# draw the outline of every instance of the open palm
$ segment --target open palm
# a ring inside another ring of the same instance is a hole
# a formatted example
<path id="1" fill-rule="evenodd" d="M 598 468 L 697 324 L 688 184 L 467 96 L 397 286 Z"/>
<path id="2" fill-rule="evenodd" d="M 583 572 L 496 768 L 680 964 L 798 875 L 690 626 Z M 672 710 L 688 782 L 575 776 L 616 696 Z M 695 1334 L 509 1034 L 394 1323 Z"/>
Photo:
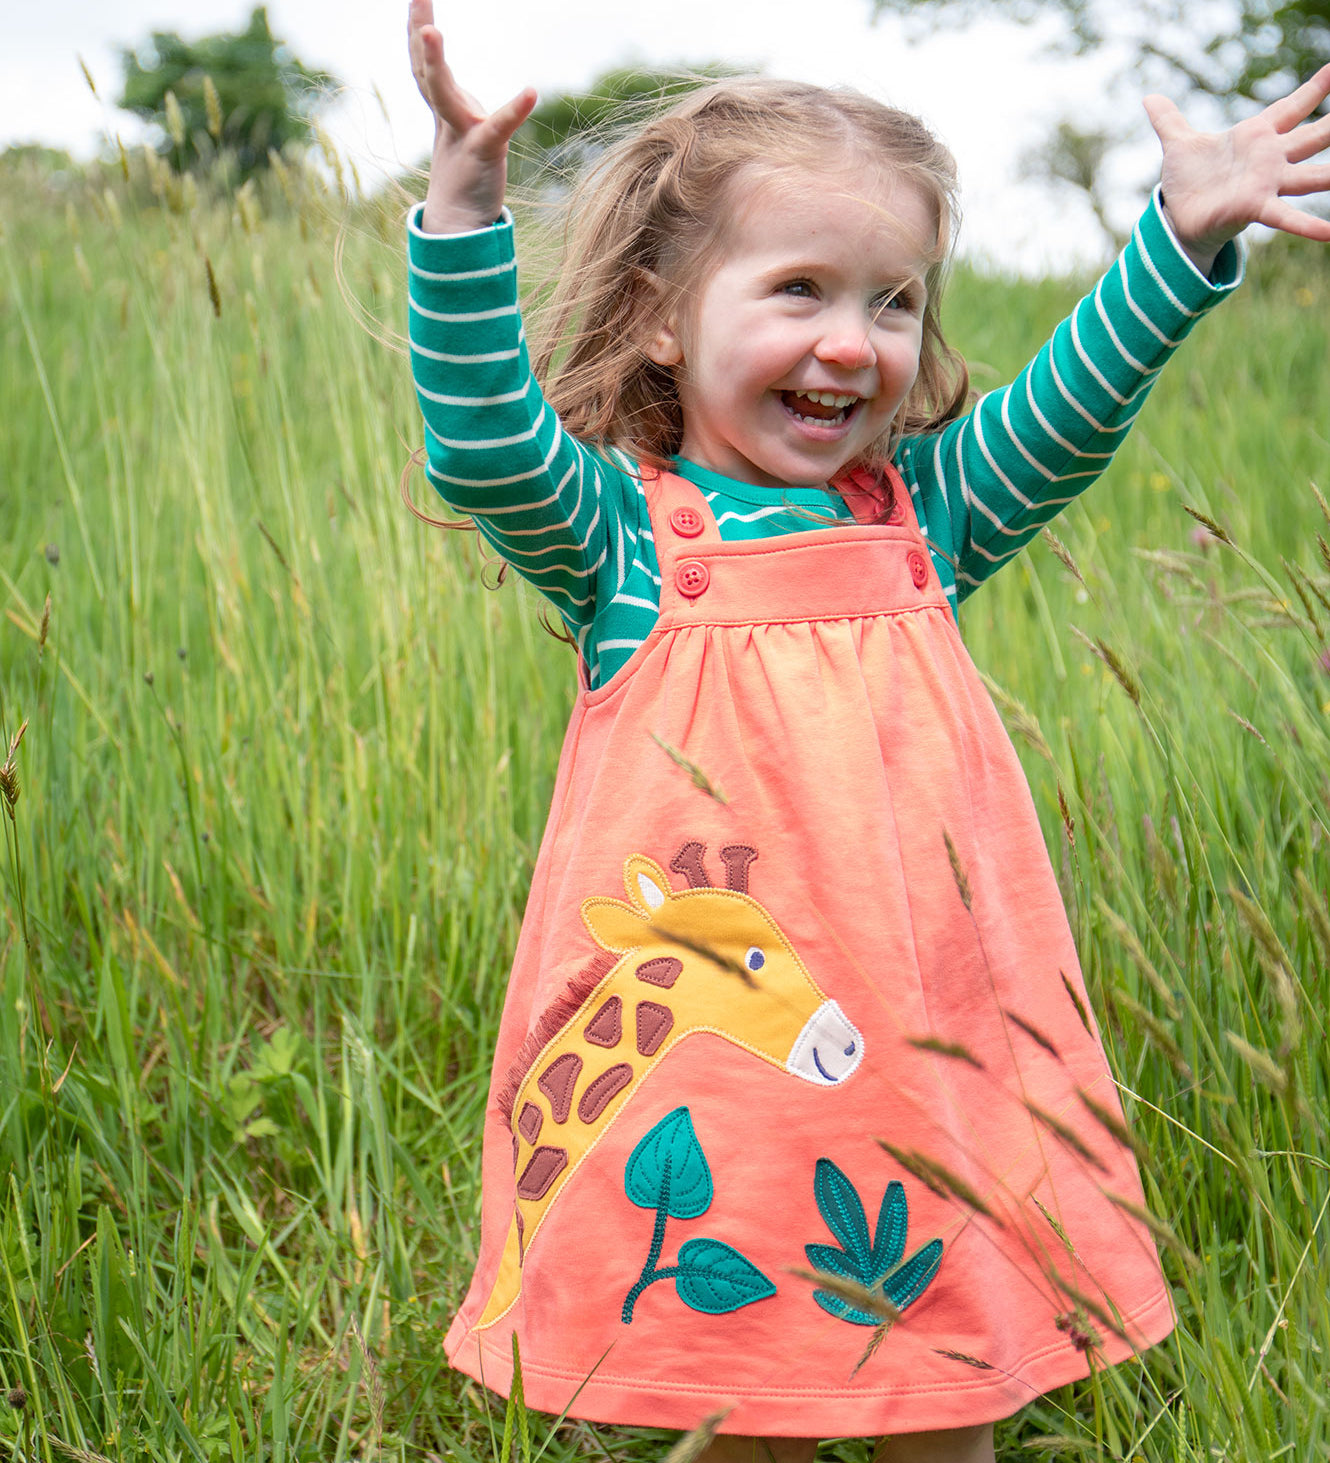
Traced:
<path id="1" fill-rule="evenodd" d="M 1300 211 L 1284 200 L 1330 191 L 1330 162 L 1310 162 L 1330 145 L 1330 116 L 1307 120 L 1330 93 L 1329 64 L 1296 90 L 1223 133 L 1203 133 L 1192 128 L 1172 102 L 1156 94 L 1145 99 L 1146 112 L 1163 148 L 1161 181 L 1166 210 L 1180 242 L 1195 256 L 1211 261 L 1223 244 L 1253 222 L 1316 240 L 1330 242 L 1330 220 Z"/>
<path id="2" fill-rule="evenodd" d="M 486 227 L 497 219 L 502 209 L 506 188 L 508 143 L 536 104 L 536 92 L 528 88 L 490 114 L 459 86 L 444 58 L 442 35 L 434 25 L 432 0 L 409 0 L 408 38 L 411 64 L 420 92 L 435 116 L 436 133 L 430 173 L 430 182 L 422 223 L 427 232 L 459 232 Z"/>

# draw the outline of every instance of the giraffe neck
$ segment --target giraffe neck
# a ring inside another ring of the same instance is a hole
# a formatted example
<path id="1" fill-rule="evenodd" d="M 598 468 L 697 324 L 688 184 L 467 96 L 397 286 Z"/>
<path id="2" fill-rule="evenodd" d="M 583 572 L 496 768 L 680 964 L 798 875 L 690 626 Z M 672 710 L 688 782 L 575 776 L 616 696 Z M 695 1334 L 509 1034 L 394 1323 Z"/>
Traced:
<path id="1" fill-rule="evenodd" d="M 666 956 L 643 960 L 635 952 L 618 961 L 575 1017 L 538 1058 L 519 1089 L 512 1110 L 518 1200 L 528 1240 L 539 1217 L 636 1087 L 687 1029 L 676 1020 L 670 991 L 684 968 L 678 958 Z"/>

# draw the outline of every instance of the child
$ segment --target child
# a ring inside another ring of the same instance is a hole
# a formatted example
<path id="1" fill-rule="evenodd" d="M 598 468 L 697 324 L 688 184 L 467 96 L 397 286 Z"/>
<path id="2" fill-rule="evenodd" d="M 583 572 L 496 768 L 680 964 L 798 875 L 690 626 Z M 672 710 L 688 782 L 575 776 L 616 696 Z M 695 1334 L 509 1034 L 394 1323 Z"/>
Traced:
<path id="1" fill-rule="evenodd" d="M 1032 803 L 1013 750 L 958 636 L 954 607 L 1106 467 L 1164 361 L 1241 273 L 1234 238 L 1251 220 L 1327 240 L 1330 228 L 1281 201 L 1330 186 L 1330 169 L 1304 162 L 1330 143 L 1330 120 L 1303 122 L 1330 90 L 1330 69 L 1228 134 L 1201 136 L 1162 98 L 1146 104 L 1164 149 L 1163 181 L 1122 257 L 1014 385 L 963 414 L 967 378 L 938 329 L 938 285 L 953 231 L 953 167 L 918 121 L 851 93 L 762 80 L 721 82 L 689 95 L 602 157 L 584 194 L 533 377 L 518 314 L 511 222 L 503 211 L 506 145 L 535 102 L 528 90 L 488 117 L 452 81 L 428 0 L 411 0 L 412 65 L 438 123 L 427 200 L 410 221 L 412 345 L 433 484 L 558 610 L 577 645 L 581 680 L 502 1017 L 485 1135 L 480 1253 L 471 1289 L 445 1343 L 454 1365 L 503 1392 L 517 1337 L 528 1404 L 595 1420 L 690 1429 L 721 1416 L 704 1458 L 810 1460 L 818 1437 L 885 1434 L 880 1459 L 991 1460 L 993 1423 L 1034 1396 L 1161 1340 L 1174 1318 L 1141 1208 L 1142 1192 Z"/>

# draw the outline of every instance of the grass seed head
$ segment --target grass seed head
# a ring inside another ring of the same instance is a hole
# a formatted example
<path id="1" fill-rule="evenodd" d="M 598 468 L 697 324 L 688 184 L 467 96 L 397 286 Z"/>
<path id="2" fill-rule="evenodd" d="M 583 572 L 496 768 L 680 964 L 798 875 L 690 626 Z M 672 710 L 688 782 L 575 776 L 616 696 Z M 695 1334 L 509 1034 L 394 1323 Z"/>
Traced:
<path id="1" fill-rule="evenodd" d="M 878 1288 L 871 1289 L 854 1280 L 826 1271 L 797 1267 L 788 1267 L 789 1274 L 812 1283 L 819 1289 L 829 1292 L 858 1310 L 876 1317 L 881 1324 L 889 1326 L 899 1319 L 901 1313 Z"/>
<path id="2" fill-rule="evenodd" d="M 1118 1143 L 1132 1151 L 1139 1161 L 1144 1163 L 1148 1156 L 1143 1145 L 1121 1118 L 1109 1108 L 1100 1103 L 1082 1088 L 1077 1088 L 1077 1094 L 1082 1103 L 1091 1114 Z"/>
<path id="3" fill-rule="evenodd" d="M 1090 1035 L 1094 1035 L 1085 1003 L 1063 970 L 1058 972 L 1065 989 L 1076 1010 L 1082 1024 Z"/>
<path id="4" fill-rule="evenodd" d="M 694 786 L 718 803 L 727 806 L 728 800 L 718 784 L 712 781 L 705 771 L 678 749 L 665 741 L 653 732 L 651 737 L 673 762 L 688 774 Z"/>
<path id="5" fill-rule="evenodd" d="M 981 670 L 980 676 L 1012 733 L 1018 736 L 1042 758 L 1052 765 L 1056 765 L 1054 757 L 1036 716 L 1021 702 L 1003 687 Z"/>
<path id="6" fill-rule="evenodd" d="M 720 1426 L 733 1410 L 728 1408 L 707 1416 L 697 1428 L 679 1438 L 664 1459 L 662 1463 L 693 1463 L 709 1446 L 714 1439 Z"/>
<path id="7" fill-rule="evenodd" d="M 1001 1218 L 967 1181 L 937 1160 L 915 1150 L 904 1150 L 880 1138 L 876 1142 L 904 1168 L 939 1197 L 946 1199 L 954 1198 L 1003 1227 L 1004 1223 Z"/>
<path id="8" fill-rule="evenodd" d="M 48 591 L 45 600 L 43 612 L 39 627 L 38 644 L 39 660 L 44 657 L 44 651 L 48 636 L 51 614 L 51 596 Z"/>
<path id="9" fill-rule="evenodd" d="M 935 1353 L 948 1359 L 978 1370 L 990 1370 L 994 1369 L 992 1364 L 965 1353 L 958 1351 L 934 1348 Z"/>
<path id="10" fill-rule="evenodd" d="M 1325 896 L 1317 891 L 1304 869 L 1298 867 L 1294 874 L 1299 896 L 1299 901 L 1307 921 L 1320 947 L 1322 966 L 1330 970 L 1330 914 L 1327 910 Z"/>
<path id="11" fill-rule="evenodd" d="M 222 314 L 222 302 L 218 285 L 211 261 L 206 252 L 203 257 L 207 289 L 214 316 L 220 319 Z"/>
<path id="12" fill-rule="evenodd" d="M 1108 1167 L 1071 1126 L 1055 1115 L 1027 1099 L 1024 1103 L 1027 1111 L 1069 1148 L 1093 1167 L 1105 1173 L 1109 1172 Z"/>
<path id="13" fill-rule="evenodd" d="M 1284 1055 L 1295 1045 L 1302 1029 L 1298 992 L 1286 954 L 1268 918 L 1260 904 L 1230 886 L 1229 895 L 1252 936 L 1259 962 L 1269 978 L 1282 1015 Z"/>
<path id="14" fill-rule="evenodd" d="M 173 90 L 168 89 L 165 94 L 164 102 L 167 130 L 177 148 L 184 148 L 186 132 L 184 116 L 178 100 Z"/>
<path id="15" fill-rule="evenodd" d="M 1140 1027 L 1148 1042 L 1160 1052 L 1177 1073 L 1189 1082 L 1194 1080 L 1194 1074 L 1176 1039 L 1164 1022 L 1120 985 L 1108 992 L 1110 1002 L 1120 1015 L 1124 1011 L 1132 1016 Z"/>
<path id="16" fill-rule="evenodd" d="M 222 135 L 222 116 L 220 98 L 216 87 L 211 75 L 205 73 L 202 84 L 205 107 L 207 130 L 214 141 L 220 143 Z"/>
<path id="17" fill-rule="evenodd" d="M 1184 511 L 1206 529 L 1214 539 L 1229 546 L 1233 546 L 1234 542 L 1231 536 L 1218 522 L 1202 512 L 1190 506 L 1183 504 Z"/>
<path id="18" fill-rule="evenodd" d="M 955 883 L 964 906 L 969 912 L 972 908 L 972 892 L 967 874 L 949 832 L 944 827 L 943 835 L 949 861 Z"/>
<path id="19" fill-rule="evenodd" d="M 874 1356 L 891 1328 L 890 1323 L 883 1322 L 874 1328 L 874 1332 L 861 1356 L 850 1373 L 851 1382 L 865 1364 Z"/>
<path id="20" fill-rule="evenodd" d="M 1143 1206 L 1130 1199 L 1105 1190 L 1105 1197 L 1116 1206 L 1133 1217 L 1147 1229 L 1161 1245 L 1178 1255 L 1189 1270 L 1196 1272 L 1201 1269 L 1201 1260 L 1180 1238 L 1173 1229 Z"/>
<path id="21" fill-rule="evenodd" d="M 1041 536 L 1054 554 L 1080 584 L 1088 590 L 1088 586 L 1083 575 L 1070 552 L 1058 537 L 1046 526 L 1041 532 Z"/>
<path id="22" fill-rule="evenodd" d="M 1109 670 L 1135 705 L 1139 707 L 1141 703 L 1141 690 L 1139 684 L 1116 651 L 1099 637 L 1090 638 L 1075 626 L 1071 626 L 1072 632 Z"/>
<path id="23" fill-rule="evenodd" d="M 1024 1018 L 1004 1006 L 1001 1013 L 1014 1024 L 1032 1040 L 1052 1056 L 1056 1061 L 1062 1061 L 1061 1055 L 1054 1043 L 1040 1029 Z"/>
<path id="24" fill-rule="evenodd" d="M 1074 850 L 1076 842 L 1076 833 L 1075 822 L 1068 803 L 1063 786 L 1060 781 L 1057 785 L 1057 800 L 1064 830 L 1068 839 L 1068 843 Z"/>
<path id="25" fill-rule="evenodd" d="M 1278 1095 L 1283 1095 L 1288 1089 L 1289 1081 L 1287 1072 L 1267 1053 L 1254 1046 L 1231 1030 L 1225 1030 L 1225 1037 L 1239 1057 L 1245 1062 L 1255 1078 Z"/>
<path id="26" fill-rule="evenodd" d="M 928 1036 L 906 1038 L 907 1044 L 918 1050 L 930 1052 L 941 1056 L 961 1060 L 981 1071 L 985 1070 L 984 1065 L 980 1059 L 966 1047 L 959 1043 L 949 1042 L 937 1037 Z"/>
<path id="27" fill-rule="evenodd" d="M 6 760 L 0 767 L 0 796 L 12 821 L 16 821 L 15 808 L 21 792 L 16 763 L 16 754 L 29 722 L 25 719 L 11 740 Z"/>

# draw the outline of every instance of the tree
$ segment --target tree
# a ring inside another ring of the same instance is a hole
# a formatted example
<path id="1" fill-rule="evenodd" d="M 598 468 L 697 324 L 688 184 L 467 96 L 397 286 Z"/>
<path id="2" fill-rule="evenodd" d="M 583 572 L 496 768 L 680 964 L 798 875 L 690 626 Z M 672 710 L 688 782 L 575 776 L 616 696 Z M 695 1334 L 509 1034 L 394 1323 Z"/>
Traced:
<path id="1" fill-rule="evenodd" d="M 1209 97 L 1221 115 L 1232 119 L 1285 93 L 1330 59 L 1330 0 L 1148 0 L 870 0 L 874 14 L 896 14 L 929 28 L 964 25 L 986 15 L 1027 25 L 1049 16 L 1061 24 L 1055 48 L 1076 56 L 1106 47 L 1122 57 L 1118 75 L 1105 97 L 1108 107 L 1096 118 L 1088 107 L 1060 120 L 1044 144 L 1025 153 L 1020 166 L 1025 176 L 1039 176 L 1080 190 L 1115 249 L 1123 237 L 1107 213 L 1103 163 L 1119 146 L 1149 135 L 1138 105 L 1121 105 L 1122 83 L 1131 80 L 1134 89 L 1184 90 Z"/>
<path id="2" fill-rule="evenodd" d="M 941 24 L 962 24 L 987 13 L 1026 24 L 1049 14 L 1064 25 L 1063 44 L 1076 55 L 1108 45 L 1125 50 L 1130 70 L 1155 85 L 1183 84 L 1212 98 L 1228 113 L 1245 101 L 1267 103 L 1330 61 L 1330 0 L 1221 0 L 1206 6 L 1194 0 L 1004 0 L 871 0 L 875 13 L 893 13 Z"/>
<path id="3" fill-rule="evenodd" d="M 270 148 L 280 152 L 286 144 L 307 139 L 313 117 L 340 83 L 329 73 L 308 68 L 271 34 L 265 6 L 256 6 L 244 32 L 218 33 L 188 42 L 175 32 L 154 32 L 146 46 L 121 51 L 125 83 L 118 105 L 159 126 L 164 134 L 159 149 L 178 171 L 207 165 L 220 153 L 228 154 L 242 180 L 267 166 Z"/>
<path id="4" fill-rule="evenodd" d="M 517 133 L 510 158 L 510 170 L 519 181 L 530 182 L 542 177 L 565 178 L 583 167 L 620 123 L 631 120 L 645 109 L 724 76 L 736 74 L 736 69 L 719 63 L 705 63 L 698 66 L 670 71 L 626 67 L 609 70 L 596 77 L 585 92 L 556 93 L 542 100 Z"/>

